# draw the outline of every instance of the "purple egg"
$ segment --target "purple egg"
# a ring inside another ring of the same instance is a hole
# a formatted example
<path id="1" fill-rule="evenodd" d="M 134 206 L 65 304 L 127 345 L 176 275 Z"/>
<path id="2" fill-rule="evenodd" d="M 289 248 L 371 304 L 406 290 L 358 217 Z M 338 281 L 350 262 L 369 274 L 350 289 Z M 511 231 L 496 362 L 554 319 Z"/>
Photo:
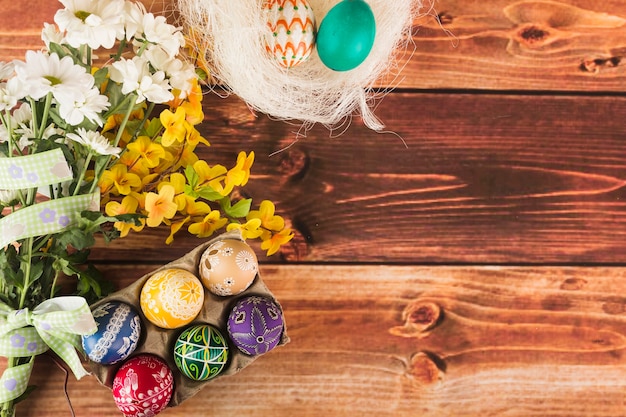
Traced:
<path id="1" fill-rule="evenodd" d="M 274 302 L 268 298 L 257 296 L 250 296 L 239 299 L 229 314 L 227 328 L 229 335 L 235 346 L 244 353 L 253 356 L 263 354 L 275 348 L 280 342 L 284 327 L 284 322 L 282 312 L 279 306 Z"/>
<path id="2" fill-rule="evenodd" d="M 137 347 L 141 333 L 141 320 L 136 310 L 131 306 L 125 303 L 117 301 L 112 301 L 102 304 L 93 310 L 93 315 L 98 327 L 96 332 L 92 335 L 82 336 L 82 344 L 85 352 L 92 361 L 102 364 L 111 365 L 126 359 Z"/>

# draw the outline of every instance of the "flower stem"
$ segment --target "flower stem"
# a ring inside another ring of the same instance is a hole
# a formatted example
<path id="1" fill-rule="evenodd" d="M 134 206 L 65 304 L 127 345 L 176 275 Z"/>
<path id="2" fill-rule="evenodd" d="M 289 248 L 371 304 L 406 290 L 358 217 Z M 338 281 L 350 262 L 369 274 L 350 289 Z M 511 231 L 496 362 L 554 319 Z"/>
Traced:
<path id="1" fill-rule="evenodd" d="M 73 194 L 73 196 L 76 196 L 79 192 L 81 183 L 83 180 L 86 174 L 87 169 L 91 160 L 93 156 L 93 151 L 89 150 L 86 160 L 81 170 L 81 172 L 76 184 Z M 98 182 L 94 180 L 94 184 Z"/>
<path id="2" fill-rule="evenodd" d="M 39 132 L 36 132 L 36 137 L 40 139 L 43 137 L 43 134 L 45 130 L 48 117 L 51 105 L 52 99 L 52 93 L 48 93 L 46 97 L 43 115 L 41 121 Z M 33 110 L 33 114 L 35 113 Z"/>
<path id="3" fill-rule="evenodd" d="M 26 242 L 27 252 L 27 256 L 25 261 L 23 261 L 24 273 L 24 283 L 21 294 L 20 298 L 19 309 L 23 309 L 26 301 L 26 296 L 31 283 L 30 280 L 31 267 L 33 251 L 33 238 L 29 237 Z"/>

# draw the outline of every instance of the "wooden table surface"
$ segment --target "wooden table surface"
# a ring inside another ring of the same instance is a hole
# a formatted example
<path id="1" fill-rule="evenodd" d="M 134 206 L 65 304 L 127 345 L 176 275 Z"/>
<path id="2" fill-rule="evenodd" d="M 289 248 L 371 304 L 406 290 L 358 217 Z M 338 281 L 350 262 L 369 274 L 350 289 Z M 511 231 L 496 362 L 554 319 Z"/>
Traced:
<path id="1" fill-rule="evenodd" d="M 211 140 L 210 159 L 228 162 L 239 149 L 255 150 L 257 157 L 248 189 L 252 197 L 273 199 L 297 231 L 297 238 L 278 257 L 262 258 L 261 275 L 283 306 L 292 342 L 262 357 L 238 374 L 217 379 L 191 400 L 165 411 L 162 416 L 542 416 L 626 416 L 626 95 L 626 5 L 623 1 L 438 0 L 432 15 L 416 20 L 413 35 L 415 50 L 400 56 L 406 64 L 398 88 L 381 101 L 376 112 L 392 133 L 371 133 L 356 117 L 347 131 L 337 138 L 320 126 L 295 143 L 294 127 L 253 113 L 238 99 L 206 95 L 203 134 Z M 119 289 L 147 272 L 186 253 L 201 242 L 178 236 L 173 246 L 164 245 L 165 231 L 137 235 L 96 248 L 92 255 Z M 50 21 L 59 4 L 49 0 L 0 0 L 0 61 L 23 56 L 24 50 L 38 48 L 41 22 Z M 19 416 L 70 415 L 63 391 L 63 374 L 46 355 L 38 358 L 33 380 L 40 388 L 18 408 Z M 109 391 L 90 377 L 77 382 L 70 377 L 68 392 L 77 416 L 120 416 Z"/>

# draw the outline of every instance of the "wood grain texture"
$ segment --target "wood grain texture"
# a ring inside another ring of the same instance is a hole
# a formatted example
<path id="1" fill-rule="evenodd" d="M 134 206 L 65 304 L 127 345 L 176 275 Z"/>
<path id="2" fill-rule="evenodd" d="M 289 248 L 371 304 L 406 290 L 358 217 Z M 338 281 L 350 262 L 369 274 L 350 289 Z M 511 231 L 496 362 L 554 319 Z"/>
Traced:
<path id="1" fill-rule="evenodd" d="M 623 392 L 626 387 L 626 320 L 626 298 L 617 295 L 626 292 L 626 270 L 622 268 L 483 268 L 397 266 L 262 266 L 260 273 L 282 304 L 292 342 L 262 357 L 237 375 L 217 379 L 195 397 L 163 414 L 168 417 L 193 415 L 216 416 L 362 416 L 366 415 L 395 416 L 619 416 L 624 412 Z M 39 358 L 34 381 L 43 388 L 20 410 L 20 416 L 67 415 L 67 405 L 62 394 L 63 375 L 47 357 Z M 109 392 L 90 378 L 77 382 L 70 378 L 69 394 L 79 416 L 118 415 Z M 150 270 L 151 266 L 111 267 L 106 272 L 122 286 Z M 429 315 L 431 305 L 440 307 L 439 317 Z"/>
<path id="2" fill-rule="evenodd" d="M 626 4 L 617 0 L 596 1 L 570 0 L 468 1 L 438 0 L 429 14 L 416 20 L 407 51 L 399 51 L 402 78 L 380 82 L 403 87 L 381 100 L 375 112 L 393 133 L 371 133 L 355 115 L 348 129 L 331 132 L 319 126 L 299 137 L 299 126 L 277 122 L 251 112 L 239 99 L 206 95 L 203 133 L 213 145 L 201 155 L 212 163 L 230 164 L 239 149 L 255 150 L 257 157 L 247 192 L 255 199 L 271 198 L 299 234 L 278 258 L 262 258 L 262 277 L 283 305 L 292 342 L 261 358 L 236 376 L 221 378 L 178 408 L 167 410 L 162 416 L 363 416 L 624 416 L 626 379 L 626 271 L 623 267 L 626 253 L 626 163 L 625 97 Z M 168 233 L 161 229 L 96 247 L 92 256 L 119 289 L 154 268 L 179 257 L 201 242 L 181 234 L 169 248 L 163 243 Z M 50 22 L 60 3 L 48 0 L 18 1 L 0 0 L 0 61 L 22 57 L 26 49 L 39 49 L 42 22 Z M 19 416 L 70 415 L 63 393 L 63 374 L 45 354 L 38 358 L 32 382 L 41 387 L 19 410 Z M 69 377 L 69 393 L 78 416 L 120 416 L 108 391 L 90 377 L 78 382 Z M 170 13 L 175 0 L 142 0 L 152 10 Z"/>
<path id="3" fill-rule="evenodd" d="M 529 90 L 562 91 L 622 91 L 626 76 L 626 5 L 618 0 L 591 2 L 583 0 L 554 1 L 550 0 L 491 0 L 488 5 L 479 0 L 424 0 L 423 15 L 415 20 L 412 35 L 398 52 L 398 66 L 402 71 L 395 71 L 379 83 L 383 86 L 390 84 L 402 88 L 433 89 Z M 51 22 L 59 3 L 48 0 L 31 0 L 27 2 L 0 0 L 0 6 L 4 12 L 0 20 L 0 61 L 23 57 L 25 50 L 41 48 L 40 33 L 43 22 Z M 171 15 L 175 9 L 175 0 L 141 0 L 152 12 Z"/>
<path id="4" fill-rule="evenodd" d="M 618 0 L 591 2 L 587 1 L 505 0 L 489 1 L 439 0 L 431 2 L 433 6 L 428 15 L 416 21 L 412 38 L 415 51 L 402 73 L 405 78 L 403 86 L 422 88 L 466 88 L 508 90 L 622 91 L 626 75 L 624 56 L 626 49 L 626 6 Z"/>
<path id="5" fill-rule="evenodd" d="M 230 164 L 239 149 L 255 150 L 257 156 L 251 180 L 245 188 L 253 199 L 272 198 L 300 234 L 284 254 L 284 260 L 308 262 L 465 263 L 622 263 L 626 254 L 626 207 L 624 202 L 626 133 L 623 117 L 626 112 L 626 99 L 617 97 L 477 95 L 465 94 L 393 94 L 384 99 L 376 112 L 404 141 L 393 135 L 370 132 L 356 118 L 343 136 L 333 138 L 320 126 L 296 142 L 295 127 L 271 121 L 263 115 L 255 117 L 238 98 L 221 99 L 211 95 L 205 97 L 206 120 L 200 130 L 213 144 L 203 156 L 210 161 Z M 199 244 L 196 239 L 180 237 L 171 247 L 145 252 L 147 231 L 93 252 L 94 259 L 119 259 L 140 257 L 146 261 L 177 257 Z M 160 230 L 153 241 L 164 241 L 168 231 Z M 285 149 L 272 157 L 270 153 Z"/>

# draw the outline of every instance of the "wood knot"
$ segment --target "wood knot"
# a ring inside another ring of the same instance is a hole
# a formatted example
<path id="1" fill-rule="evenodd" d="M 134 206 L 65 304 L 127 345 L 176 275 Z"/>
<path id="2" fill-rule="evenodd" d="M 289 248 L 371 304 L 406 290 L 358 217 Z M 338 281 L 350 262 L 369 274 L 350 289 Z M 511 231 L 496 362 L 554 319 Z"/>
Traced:
<path id="1" fill-rule="evenodd" d="M 431 385 L 442 380 L 444 373 L 444 364 L 441 359 L 431 354 L 424 352 L 417 352 L 411 359 L 409 368 L 407 372 L 408 376 L 416 383 L 421 386 L 426 385 Z"/>
<path id="2" fill-rule="evenodd" d="M 406 337 L 421 337 L 438 325 L 441 321 L 443 317 L 442 310 L 436 303 L 430 302 L 416 301 L 406 307 L 403 314 L 404 325 L 395 327 L 390 329 L 390 333 L 397 336 Z"/>
<path id="3" fill-rule="evenodd" d="M 452 24 L 454 19 L 453 15 L 447 12 L 442 12 L 437 14 L 436 18 L 437 20 L 442 26 Z"/>
<path id="4" fill-rule="evenodd" d="M 560 287 L 563 290 L 570 291 L 574 291 L 581 290 L 587 283 L 587 281 L 581 278 L 569 278 L 565 280 L 564 280 Z"/>
<path id="5" fill-rule="evenodd" d="M 516 34 L 516 38 L 520 43 L 529 47 L 535 47 L 543 45 L 551 42 L 551 32 L 547 29 L 539 26 L 535 24 L 531 24 L 520 27 Z"/>
<path id="6" fill-rule="evenodd" d="M 622 57 L 616 56 L 612 56 L 614 57 L 605 58 L 585 59 L 580 65 L 580 71 L 596 74 L 605 69 L 614 68 L 620 65 L 622 61 Z"/>
<path id="7" fill-rule="evenodd" d="M 441 309 L 437 304 L 430 302 L 425 303 L 417 303 L 409 306 L 404 314 L 406 323 L 423 332 L 431 329 L 437 325 L 441 316 Z"/>
<path id="8" fill-rule="evenodd" d="M 279 166 L 279 171 L 285 176 L 291 179 L 302 179 L 307 171 L 309 164 L 309 157 L 304 151 L 293 149 L 283 153 Z"/>

